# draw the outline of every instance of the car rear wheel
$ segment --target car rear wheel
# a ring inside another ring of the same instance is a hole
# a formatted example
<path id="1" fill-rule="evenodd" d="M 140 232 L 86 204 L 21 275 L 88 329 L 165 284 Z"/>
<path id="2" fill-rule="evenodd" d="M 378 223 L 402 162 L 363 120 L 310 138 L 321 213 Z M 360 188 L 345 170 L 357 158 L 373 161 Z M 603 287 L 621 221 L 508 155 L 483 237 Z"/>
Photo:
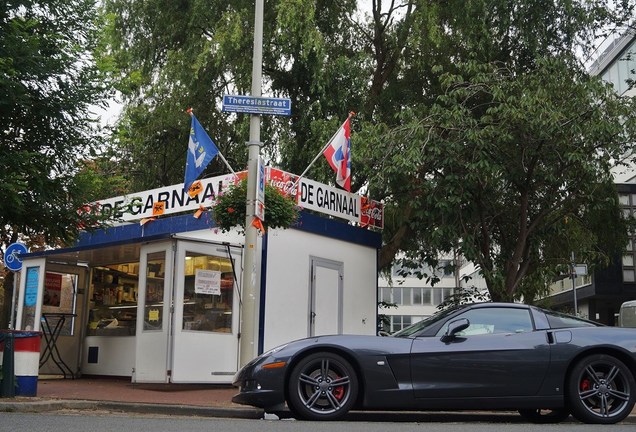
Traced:
<path id="1" fill-rule="evenodd" d="M 295 417 L 308 420 L 334 420 L 342 418 L 355 404 L 358 393 L 358 381 L 355 371 L 348 361 L 336 354 L 330 353 L 314 353 L 301 360 L 292 370 L 288 384 L 288 405 Z"/>
<path id="2" fill-rule="evenodd" d="M 526 420 L 536 424 L 548 424 L 559 423 L 563 421 L 568 418 L 570 414 L 568 410 L 564 408 L 560 409 L 525 409 L 519 410 L 520 415 Z"/>
<path id="3" fill-rule="evenodd" d="M 632 373 L 622 362 L 613 356 L 601 354 L 595 354 L 585 358 L 575 365 L 571 372 L 568 382 L 568 390 L 567 397 L 572 414 L 581 422 L 595 424 L 613 424 L 621 421 L 629 415 L 634 407 L 636 386 Z"/>

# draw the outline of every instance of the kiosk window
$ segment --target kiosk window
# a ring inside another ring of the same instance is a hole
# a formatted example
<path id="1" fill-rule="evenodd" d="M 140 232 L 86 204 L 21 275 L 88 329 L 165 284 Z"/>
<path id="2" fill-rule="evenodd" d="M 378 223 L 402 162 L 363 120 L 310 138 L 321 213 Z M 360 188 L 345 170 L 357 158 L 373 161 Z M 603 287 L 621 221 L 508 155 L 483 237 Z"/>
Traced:
<path id="1" fill-rule="evenodd" d="M 61 316 L 67 315 L 62 323 L 59 335 L 70 336 L 74 335 L 74 324 L 75 320 L 74 315 L 76 311 L 77 293 L 77 283 L 78 275 L 66 273 L 46 272 L 45 277 L 44 289 L 42 303 L 42 314 L 51 314 L 48 324 L 53 328 L 58 325 Z"/>
<path id="2" fill-rule="evenodd" d="M 88 328 L 87 335 L 104 336 L 135 336 L 136 330 L 139 262 L 131 263 L 116 264 L 92 268 L 90 306 Z"/>
<path id="3" fill-rule="evenodd" d="M 164 314 L 163 302 L 165 287 L 165 251 L 148 254 L 148 262 L 146 272 L 146 301 L 144 307 L 144 331 L 162 330 L 163 326 L 163 312 Z"/>
<path id="4" fill-rule="evenodd" d="M 185 270 L 183 316 L 183 330 L 217 332 L 228 333 L 232 332 L 233 293 L 234 281 L 231 262 L 229 258 L 207 255 L 187 251 L 185 261 Z"/>

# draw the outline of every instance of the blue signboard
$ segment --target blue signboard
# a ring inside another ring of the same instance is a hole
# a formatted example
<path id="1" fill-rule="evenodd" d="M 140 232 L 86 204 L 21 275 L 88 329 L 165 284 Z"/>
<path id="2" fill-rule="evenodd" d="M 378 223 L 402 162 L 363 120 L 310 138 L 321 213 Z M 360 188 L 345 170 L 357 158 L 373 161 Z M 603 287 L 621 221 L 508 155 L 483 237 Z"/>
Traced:
<path id="1" fill-rule="evenodd" d="M 278 115 L 291 116 L 291 100 L 287 98 L 278 98 L 256 97 L 237 95 L 224 95 L 223 102 L 222 111 L 227 112 L 234 112 L 254 114 L 265 115 Z"/>
<path id="2" fill-rule="evenodd" d="M 22 261 L 18 255 L 27 253 L 27 248 L 24 244 L 20 243 L 13 243 L 8 246 L 4 255 L 4 261 L 5 265 L 9 270 L 13 271 L 17 271 L 21 270 L 22 266 Z"/>
<path id="3" fill-rule="evenodd" d="M 35 306 L 37 301 L 38 288 L 39 282 L 39 267 L 28 267 L 27 270 L 25 287 L 24 306 L 28 307 Z"/>

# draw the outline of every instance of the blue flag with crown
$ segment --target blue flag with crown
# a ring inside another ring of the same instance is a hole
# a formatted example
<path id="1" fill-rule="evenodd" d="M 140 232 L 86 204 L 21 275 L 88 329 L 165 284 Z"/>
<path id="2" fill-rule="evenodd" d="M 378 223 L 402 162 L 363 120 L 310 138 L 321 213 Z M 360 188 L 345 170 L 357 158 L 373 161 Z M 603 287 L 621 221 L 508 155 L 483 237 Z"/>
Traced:
<path id="1" fill-rule="evenodd" d="M 210 162 L 219 154 L 219 150 L 203 128 L 192 112 L 190 110 L 190 114 L 192 119 L 189 137 L 187 157 L 185 170 L 184 185 L 184 190 L 188 191 L 193 182 L 198 178 Z"/>

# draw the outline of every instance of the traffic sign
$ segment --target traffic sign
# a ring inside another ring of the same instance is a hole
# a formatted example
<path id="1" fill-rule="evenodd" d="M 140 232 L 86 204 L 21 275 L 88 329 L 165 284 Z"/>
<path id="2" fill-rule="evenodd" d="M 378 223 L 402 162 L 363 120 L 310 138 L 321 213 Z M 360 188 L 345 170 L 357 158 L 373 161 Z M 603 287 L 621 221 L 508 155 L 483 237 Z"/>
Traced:
<path id="1" fill-rule="evenodd" d="M 21 270 L 22 266 L 22 260 L 17 256 L 21 254 L 26 254 L 28 251 L 27 247 L 21 243 L 11 243 L 7 248 L 4 255 L 4 261 L 5 265 L 9 270 L 13 271 L 17 271 Z"/>
<path id="2" fill-rule="evenodd" d="M 237 95 L 224 95 L 222 110 L 224 112 L 234 112 L 254 114 L 265 115 L 278 115 L 291 116 L 291 100 L 287 98 L 278 98 L 256 97 Z"/>

